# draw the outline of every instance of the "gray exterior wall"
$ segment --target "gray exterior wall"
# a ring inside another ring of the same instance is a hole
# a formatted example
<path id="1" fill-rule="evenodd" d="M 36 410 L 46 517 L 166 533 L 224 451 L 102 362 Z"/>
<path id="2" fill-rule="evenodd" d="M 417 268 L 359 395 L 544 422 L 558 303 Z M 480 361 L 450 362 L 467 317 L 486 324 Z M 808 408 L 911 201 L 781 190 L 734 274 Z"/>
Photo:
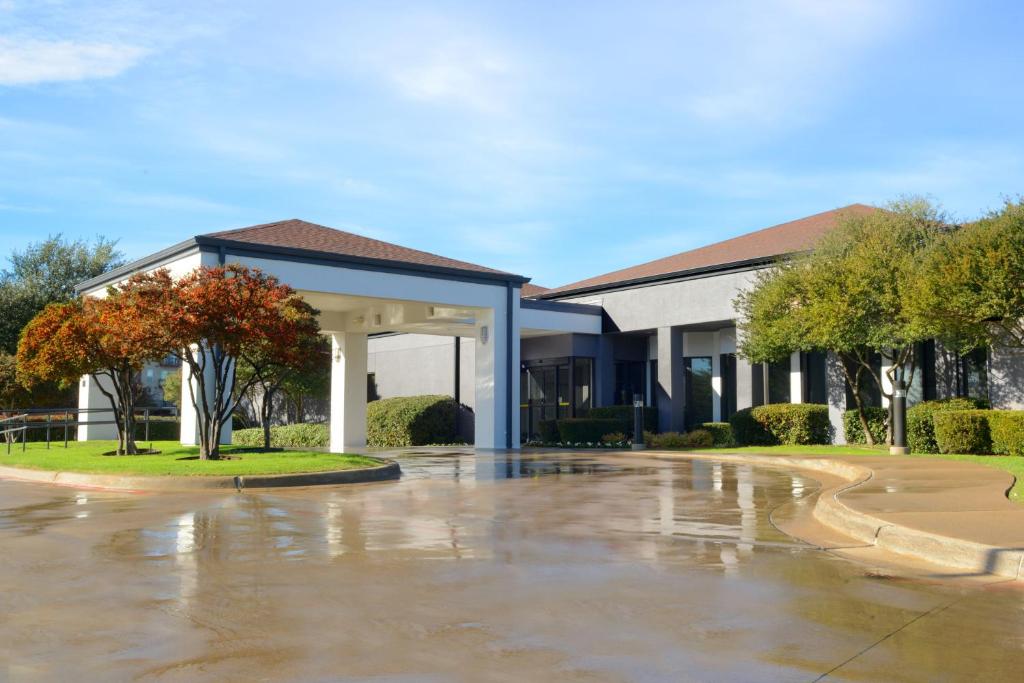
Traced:
<path id="1" fill-rule="evenodd" d="M 754 277 L 754 271 L 741 271 L 635 288 L 566 298 L 565 301 L 603 305 L 610 331 L 630 332 L 676 326 L 696 325 L 734 320 L 736 315 L 732 302 L 739 292 L 750 287 Z"/>
<path id="2" fill-rule="evenodd" d="M 993 408 L 1017 410 L 1024 410 L 1024 350 L 994 349 L 990 352 L 989 365 L 989 393 Z"/>
<path id="3" fill-rule="evenodd" d="M 454 395 L 454 338 L 434 335 L 403 334 L 370 338 L 368 342 L 368 372 L 374 375 L 377 393 L 381 398 L 430 394 Z M 462 338 L 461 342 L 460 361 L 461 370 L 460 385 L 460 402 L 470 407 L 474 407 L 475 340 L 471 338 Z"/>

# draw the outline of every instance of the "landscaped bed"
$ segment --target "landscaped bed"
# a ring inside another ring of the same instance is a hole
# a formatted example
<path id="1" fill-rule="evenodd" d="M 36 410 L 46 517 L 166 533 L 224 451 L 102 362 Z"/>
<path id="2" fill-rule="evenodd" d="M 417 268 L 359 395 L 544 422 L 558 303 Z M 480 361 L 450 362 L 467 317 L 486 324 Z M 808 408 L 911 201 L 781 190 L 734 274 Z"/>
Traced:
<path id="1" fill-rule="evenodd" d="M 250 448 L 223 446 L 221 452 L 233 459 L 199 461 L 197 447 L 183 446 L 174 441 L 154 442 L 151 447 L 161 452 L 157 455 L 102 455 L 116 448 L 116 442 L 110 441 L 71 442 L 66 450 L 62 445 L 54 444 L 48 449 L 41 443 L 28 443 L 24 452 L 19 444 L 13 446 L 9 456 L 5 447 L 0 452 L 0 466 L 7 466 L 58 472 L 143 476 L 227 476 L 266 475 L 334 471 L 375 467 L 385 464 L 381 459 L 360 455 L 299 451 L 257 452 Z M 149 447 L 149 443 L 140 445 L 140 449 Z"/>

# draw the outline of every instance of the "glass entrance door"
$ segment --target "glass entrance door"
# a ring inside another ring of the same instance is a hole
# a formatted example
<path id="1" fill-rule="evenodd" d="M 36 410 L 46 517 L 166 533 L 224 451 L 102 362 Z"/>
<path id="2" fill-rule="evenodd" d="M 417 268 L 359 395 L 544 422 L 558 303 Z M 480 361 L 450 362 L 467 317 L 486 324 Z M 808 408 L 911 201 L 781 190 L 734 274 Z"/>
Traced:
<path id="1" fill-rule="evenodd" d="M 570 362 L 556 363 L 525 367 L 522 375 L 523 381 L 521 385 L 522 394 L 521 431 L 526 439 L 539 438 L 539 423 L 544 420 L 553 420 L 571 416 Z"/>

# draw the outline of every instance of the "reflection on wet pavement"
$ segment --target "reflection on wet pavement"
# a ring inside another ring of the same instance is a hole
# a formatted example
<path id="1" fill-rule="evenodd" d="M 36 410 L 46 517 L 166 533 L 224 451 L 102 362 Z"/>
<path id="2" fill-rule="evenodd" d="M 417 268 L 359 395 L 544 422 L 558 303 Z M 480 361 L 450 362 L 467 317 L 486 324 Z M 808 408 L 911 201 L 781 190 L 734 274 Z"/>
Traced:
<path id="1" fill-rule="evenodd" d="M 639 455 L 489 454 L 427 451 L 401 453 L 402 481 L 264 492 L 140 495 L 95 492 L 0 481 L 0 668 L 0 680 L 352 680 L 426 681 L 528 680 L 813 680 L 827 671 L 836 680 L 997 680 L 1018 675 L 1024 663 L 1024 593 L 1004 586 L 964 587 L 907 579 L 881 580 L 879 572 L 815 550 L 779 532 L 769 520 L 773 508 L 814 494 L 819 485 L 800 474 L 701 460 L 660 460 Z"/>

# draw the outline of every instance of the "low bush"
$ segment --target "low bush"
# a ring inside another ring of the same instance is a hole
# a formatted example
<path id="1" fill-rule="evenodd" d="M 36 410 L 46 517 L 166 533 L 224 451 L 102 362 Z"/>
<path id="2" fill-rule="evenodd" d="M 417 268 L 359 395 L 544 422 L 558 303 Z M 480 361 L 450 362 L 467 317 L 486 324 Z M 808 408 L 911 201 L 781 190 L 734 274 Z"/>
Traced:
<path id="1" fill-rule="evenodd" d="M 601 437 L 601 442 L 605 444 L 617 444 L 624 443 L 628 441 L 627 437 L 622 432 L 612 432 Z"/>
<path id="2" fill-rule="evenodd" d="M 828 444 L 831 440 L 831 426 L 829 420 L 827 406 L 815 404 L 779 404 L 759 406 L 738 411 L 729 419 L 734 439 L 741 445 L 795 445 Z"/>
<path id="3" fill-rule="evenodd" d="M 939 449 L 935 434 L 934 415 L 939 412 L 953 410 L 968 410 L 979 409 L 987 407 L 987 403 L 978 399 L 964 398 L 953 398 L 940 400 L 922 402 L 908 408 L 906 418 L 907 444 L 913 453 L 938 453 Z"/>
<path id="4" fill-rule="evenodd" d="M 992 452 L 992 442 L 989 428 L 988 411 L 980 410 L 950 410 L 934 413 L 935 436 L 939 452 L 944 453 L 979 454 L 988 454 Z"/>
<path id="5" fill-rule="evenodd" d="M 592 408 L 588 414 L 589 418 L 607 419 L 609 418 L 619 420 L 621 424 L 619 431 L 625 434 L 632 435 L 634 431 L 634 407 L 630 405 L 618 405 Z M 642 412 L 643 429 L 654 432 L 658 430 L 658 417 L 657 410 L 652 407 L 643 407 Z"/>
<path id="6" fill-rule="evenodd" d="M 370 402 L 367 406 L 367 444 L 372 447 L 388 448 L 453 443 L 457 440 L 457 418 L 459 406 L 449 395 L 422 395 L 418 396 L 386 398 Z"/>
<path id="7" fill-rule="evenodd" d="M 538 422 L 538 430 L 541 442 L 546 443 L 555 443 L 559 441 L 560 437 L 558 427 L 557 420 L 551 419 L 549 420 L 542 420 Z"/>
<path id="8" fill-rule="evenodd" d="M 1001 455 L 1024 456 L 1024 411 L 994 410 L 987 412 L 986 416 L 988 421 L 993 454 Z"/>
<path id="9" fill-rule="evenodd" d="M 621 423 L 618 419 L 608 418 L 567 418 L 558 420 L 557 424 L 560 442 L 570 444 L 600 443 L 603 436 L 611 433 L 621 431 Z"/>
<path id="10" fill-rule="evenodd" d="M 735 445 L 730 424 L 727 422 L 708 422 L 700 425 L 700 429 L 707 431 L 712 434 L 714 447 L 727 447 Z"/>
<path id="11" fill-rule="evenodd" d="M 864 410 L 870 432 L 876 444 L 886 443 L 887 435 L 888 409 L 874 406 L 866 406 Z M 867 443 L 857 410 L 855 408 L 844 411 L 843 416 L 843 422 L 846 441 L 851 444 L 858 444 Z"/>
<path id="12" fill-rule="evenodd" d="M 271 448 L 325 448 L 329 446 L 329 428 L 327 424 L 298 423 L 289 425 L 271 426 Z M 262 428 L 249 428 L 234 431 L 232 435 L 232 443 L 239 446 L 259 448 L 264 446 L 264 436 Z"/>
<path id="13" fill-rule="evenodd" d="M 650 440 L 647 445 L 652 448 L 659 449 L 675 449 L 708 448 L 714 446 L 714 435 L 706 429 L 698 428 L 686 433 L 668 432 L 650 435 Z"/>

